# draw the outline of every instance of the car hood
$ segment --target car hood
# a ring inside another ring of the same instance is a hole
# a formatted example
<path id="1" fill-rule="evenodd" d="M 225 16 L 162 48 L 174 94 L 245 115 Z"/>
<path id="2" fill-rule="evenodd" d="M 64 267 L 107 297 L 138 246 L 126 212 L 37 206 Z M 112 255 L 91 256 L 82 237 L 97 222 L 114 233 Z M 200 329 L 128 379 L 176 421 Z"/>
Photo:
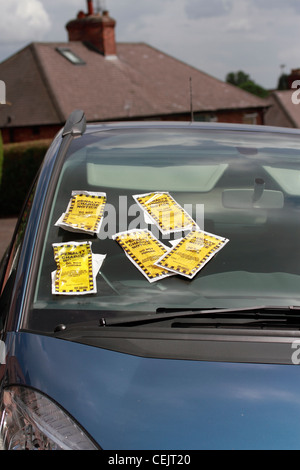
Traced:
<path id="1" fill-rule="evenodd" d="M 253 364 L 144 358 L 30 333 L 10 333 L 7 342 L 8 363 L 11 381 L 25 383 L 49 395 L 70 413 L 93 437 L 103 449 L 190 449 L 289 449 L 300 448 L 300 369 L 295 365 Z"/>

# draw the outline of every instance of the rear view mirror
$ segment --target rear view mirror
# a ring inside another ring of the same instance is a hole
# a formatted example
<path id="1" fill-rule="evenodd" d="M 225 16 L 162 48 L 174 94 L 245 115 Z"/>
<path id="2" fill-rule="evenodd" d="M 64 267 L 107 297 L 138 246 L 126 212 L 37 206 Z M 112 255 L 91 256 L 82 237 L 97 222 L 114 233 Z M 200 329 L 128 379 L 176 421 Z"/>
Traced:
<path id="1" fill-rule="evenodd" d="M 257 178 L 253 189 L 232 189 L 224 190 L 222 194 L 222 203 L 225 208 L 240 209 L 251 209 L 255 208 L 262 209 L 281 209 L 284 205 L 284 196 L 281 191 L 271 190 L 267 190 L 263 187 L 265 186 L 263 179 Z"/>

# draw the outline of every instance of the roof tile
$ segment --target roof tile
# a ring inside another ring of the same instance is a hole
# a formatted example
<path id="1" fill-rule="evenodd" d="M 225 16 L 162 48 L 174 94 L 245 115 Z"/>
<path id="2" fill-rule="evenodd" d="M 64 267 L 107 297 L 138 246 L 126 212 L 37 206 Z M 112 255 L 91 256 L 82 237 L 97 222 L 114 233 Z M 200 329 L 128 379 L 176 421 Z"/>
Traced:
<path id="1" fill-rule="evenodd" d="M 265 107 L 265 101 L 232 85 L 223 82 L 144 43 L 117 43 L 117 57 L 105 57 L 93 51 L 81 42 L 72 42 L 65 43 L 33 43 L 0 64 L 0 77 L 7 83 L 7 100 L 13 103 L 11 107 L 3 106 L 0 111 L 0 128 L 8 117 L 4 114 L 14 114 L 14 125 L 26 125 L 63 123 L 72 111 L 79 108 L 84 110 L 88 121 L 102 121 L 159 116 L 180 113 L 188 113 L 190 109 L 190 79 L 192 79 L 193 99 L 193 110 L 197 112 L 231 109 Z M 57 47 L 67 47 L 84 61 L 85 65 L 74 65 L 57 51 Z"/>

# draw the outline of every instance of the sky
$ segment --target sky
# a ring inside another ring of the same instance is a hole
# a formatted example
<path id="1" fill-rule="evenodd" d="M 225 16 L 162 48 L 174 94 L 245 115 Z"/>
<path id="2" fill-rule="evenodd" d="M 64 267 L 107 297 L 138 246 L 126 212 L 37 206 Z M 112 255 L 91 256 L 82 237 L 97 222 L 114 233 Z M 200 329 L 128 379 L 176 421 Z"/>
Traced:
<path id="1" fill-rule="evenodd" d="M 121 42 L 144 42 L 200 70 L 221 80 L 225 80 L 227 73 L 241 70 L 248 74 L 258 84 L 269 89 L 276 88 L 280 73 L 288 73 L 294 68 L 300 68 L 300 0 L 94 0 L 94 8 L 107 9 L 116 22 L 116 41 Z M 0 0 L 0 63 L 33 41 L 67 41 L 66 23 L 77 16 L 79 10 L 87 11 L 86 0 Z"/>

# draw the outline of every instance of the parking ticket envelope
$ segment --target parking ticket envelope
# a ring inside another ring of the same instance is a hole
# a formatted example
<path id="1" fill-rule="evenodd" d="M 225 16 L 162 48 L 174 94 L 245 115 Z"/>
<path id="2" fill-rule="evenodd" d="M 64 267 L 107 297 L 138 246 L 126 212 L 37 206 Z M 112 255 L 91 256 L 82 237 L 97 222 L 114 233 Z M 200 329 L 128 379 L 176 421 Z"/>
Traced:
<path id="1" fill-rule="evenodd" d="M 93 255 L 91 247 L 91 242 L 70 242 L 66 243 L 53 243 L 54 256 L 57 266 L 57 270 L 52 273 L 52 294 L 75 295 L 92 294 L 97 292 L 96 281 L 96 276 L 106 255 Z"/>
<path id="2" fill-rule="evenodd" d="M 225 238 L 199 230 L 192 230 L 187 236 L 182 239 L 171 249 L 156 262 L 156 265 L 173 272 L 192 279 L 215 254 L 224 247 L 229 240 Z"/>
<path id="3" fill-rule="evenodd" d="M 72 191 L 72 195 L 65 213 L 63 213 L 55 225 L 62 227 L 66 230 L 94 234 L 98 234 L 100 230 L 103 215 L 106 202 L 106 193 L 99 192 L 77 191 Z"/>
<path id="4" fill-rule="evenodd" d="M 115 234 L 112 238 L 119 243 L 132 263 L 137 267 L 148 280 L 150 282 L 157 281 L 174 274 L 163 268 L 156 266 L 155 263 L 159 258 L 167 252 L 166 248 L 160 241 L 155 238 L 151 232 L 145 229 L 134 229 Z"/>
<path id="5" fill-rule="evenodd" d="M 188 214 L 174 199 L 168 192 L 154 192 L 150 193 L 132 196 L 136 201 L 153 223 L 157 225 L 163 234 L 167 234 L 186 230 L 191 228 L 196 225 L 192 218 Z"/>

